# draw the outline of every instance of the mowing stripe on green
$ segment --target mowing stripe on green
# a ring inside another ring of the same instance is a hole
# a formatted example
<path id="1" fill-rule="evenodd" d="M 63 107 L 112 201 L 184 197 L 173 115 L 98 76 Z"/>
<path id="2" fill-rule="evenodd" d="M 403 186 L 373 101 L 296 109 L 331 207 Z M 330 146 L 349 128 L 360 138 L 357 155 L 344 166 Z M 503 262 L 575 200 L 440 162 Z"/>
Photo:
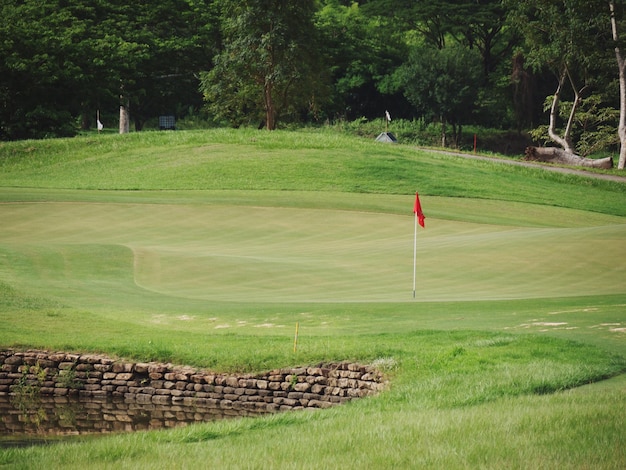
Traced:
<path id="1" fill-rule="evenodd" d="M 252 302 L 412 302 L 412 269 L 413 227 L 411 197 L 385 196 L 396 205 L 407 203 L 407 215 L 346 210 L 263 206 L 263 192 L 256 193 L 257 206 L 213 202 L 209 192 L 192 204 L 102 203 L 26 203 L 3 204 L 0 209 L 3 226 L 0 243 L 6 253 L 1 267 L 6 279 L 16 278 L 40 292 L 72 303 L 73 294 L 88 299 L 89 292 L 104 289 L 140 289 L 159 294 L 193 300 Z M 519 214 L 501 213 L 499 203 L 445 198 L 423 198 L 428 228 L 418 232 L 417 297 L 419 301 L 477 300 L 620 294 L 626 267 L 620 262 L 626 254 L 626 226 L 621 218 L 562 209 L 516 204 Z M 546 219 L 546 211 L 552 212 L 555 227 L 526 226 L 525 214 L 542 213 L 537 218 Z M 456 218 L 505 221 L 505 225 L 460 221 Z"/>

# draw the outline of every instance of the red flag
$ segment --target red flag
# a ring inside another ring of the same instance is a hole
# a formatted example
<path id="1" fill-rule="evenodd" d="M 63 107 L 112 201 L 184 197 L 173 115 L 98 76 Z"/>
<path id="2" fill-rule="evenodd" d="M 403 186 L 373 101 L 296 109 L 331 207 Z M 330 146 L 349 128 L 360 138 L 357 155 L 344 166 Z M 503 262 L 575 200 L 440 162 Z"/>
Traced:
<path id="1" fill-rule="evenodd" d="M 414 205 L 414 209 L 413 211 L 416 215 L 418 219 L 418 223 L 424 228 L 425 228 L 425 217 L 422 211 L 418 194 L 416 191 L 416 196 Z"/>

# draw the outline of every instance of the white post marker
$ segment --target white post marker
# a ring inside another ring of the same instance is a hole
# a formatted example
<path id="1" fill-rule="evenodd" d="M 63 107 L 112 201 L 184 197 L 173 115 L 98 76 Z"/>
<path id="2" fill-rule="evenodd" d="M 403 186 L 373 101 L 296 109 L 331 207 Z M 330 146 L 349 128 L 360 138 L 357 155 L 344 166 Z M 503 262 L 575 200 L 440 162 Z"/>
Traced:
<path id="1" fill-rule="evenodd" d="M 416 191 L 413 213 L 414 211 L 414 242 L 413 265 L 413 298 L 417 297 L 416 296 L 416 272 L 417 250 L 417 228 L 418 222 L 421 227 L 425 228 L 425 217 L 422 211 L 418 193 Z"/>
<path id="2" fill-rule="evenodd" d="M 294 354 L 297 350 L 298 334 L 299 327 L 299 324 L 300 323 L 296 322 L 295 333 L 294 340 L 294 344 L 293 348 Z"/>

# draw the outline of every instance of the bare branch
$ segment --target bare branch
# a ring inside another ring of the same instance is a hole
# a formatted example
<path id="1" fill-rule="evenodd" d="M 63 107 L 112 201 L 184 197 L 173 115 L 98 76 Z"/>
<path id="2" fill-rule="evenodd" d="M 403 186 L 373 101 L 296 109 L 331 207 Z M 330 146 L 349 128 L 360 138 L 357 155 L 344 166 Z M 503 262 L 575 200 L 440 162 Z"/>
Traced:
<path id="1" fill-rule="evenodd" d="M 571 145 L 569 143 L 566 139 L 557 134 L 556 129 L 556 124 L 561 94 L 563 85 L 567 76 L 567 68 L 564 66 L 559 79 L 559 83 L 554 95 L 550 111 L 550 118 L 548 131 L 549 137 L 566 151 L 572 153 Z"/>

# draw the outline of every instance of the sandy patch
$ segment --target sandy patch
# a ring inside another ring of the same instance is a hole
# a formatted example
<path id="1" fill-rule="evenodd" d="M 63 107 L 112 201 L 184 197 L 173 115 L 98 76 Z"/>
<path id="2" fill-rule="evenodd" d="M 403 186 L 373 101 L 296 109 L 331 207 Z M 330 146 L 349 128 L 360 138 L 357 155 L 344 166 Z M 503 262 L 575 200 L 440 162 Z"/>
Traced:
<path id="1" fill-rule="evenodd" d="M 254 325 L 255 328 L 285 328 L 285 325 L 269 323 L 264 323 L 262 324 Z"/>
<path id="2" fill-rule="evenodd" d="M 610 331 L 615 331 L 619 332 L 623 330 L 622 323 L 617 322 L 619 323 L 603 323 L 590 326 L 589 328 L 592 329 L 606 328 Z"/>
<path id="3" fill-rule="evenodd" d="M 598 308 L 594 307 L 590 307 L 588 308 L 577 309 L 571 310 L 550 312 L 547 313 L 550 315 L 564 314 L 571 313 L 584 313 L 595 312 L 599 310 Z"/>
<path id="4" fill-rule="evenodd" d="M 576 329 L 579 327 L 565 327 L 569 324 L 566 322 L 546 322 L 535 320 L 531 321 L 533 322 L 528 323 L 524 323 L 512 328 L 521 328 L 525 329 L 537 327 L 545 327 L 539 331 L 550 331 L 544 328 L 547 327 L 554 329 Z M 511 329 L 507 327 L 506 329 Z"/>

